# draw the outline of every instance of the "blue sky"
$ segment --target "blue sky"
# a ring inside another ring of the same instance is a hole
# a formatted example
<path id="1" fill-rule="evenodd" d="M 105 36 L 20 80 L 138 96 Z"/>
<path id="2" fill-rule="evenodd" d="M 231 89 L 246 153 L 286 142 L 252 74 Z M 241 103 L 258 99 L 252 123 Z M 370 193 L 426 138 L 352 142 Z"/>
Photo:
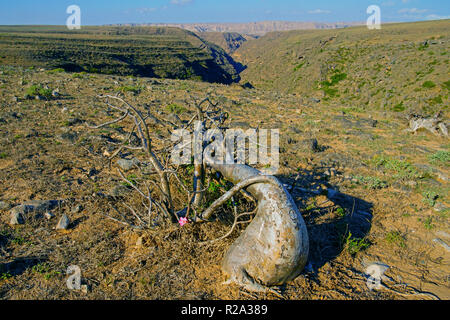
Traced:
<path id="1" fill-rule="evenodd" d="M 316 0 L 312 1 L 292 0 L 137 0 L 20 0 L 14 1 L 0 0 L 0 25 L 11 24 L 37 24 L 64 25 L 67 18 L 66 9 L 69 5 L 75 4 L 80 6 L 82 14 L 81 25 L 96 25 L 133 22 L 138 23 L 157 23 L 166 22 L 179 23 L 202 22 L 248 22 L 270 20 L 335 22 L 340 21 L 366 21 L 368 17 L 366 10 L 369 5 L 375 4 L 381 7 L 382 22 L 411 21 L 450 18 L 450 0 Z"/>

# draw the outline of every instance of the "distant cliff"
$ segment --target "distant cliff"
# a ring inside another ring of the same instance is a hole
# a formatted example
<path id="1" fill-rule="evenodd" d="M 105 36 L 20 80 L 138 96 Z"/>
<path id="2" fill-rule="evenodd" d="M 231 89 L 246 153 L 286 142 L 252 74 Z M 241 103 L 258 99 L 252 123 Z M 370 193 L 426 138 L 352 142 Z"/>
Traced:
<path id="1" fill-rule="evenodd" d="M 363 22 L 341 22 L 331 23 L 309 22 L 272 21 L 260 21 L 262 22 L 240 23 L 203 23 L 181 24 L 167 24 L 163 23 L 147 24 L 125 24 L 125 26 L 166 26 L 177 27 L 195 32 L 224 32 L 237 33 L 249 35 L 263 35 L 269 32 L 278 31 L 303 30 L 304 29 L 332 29 L 349 27 L 363 24 Z"/>

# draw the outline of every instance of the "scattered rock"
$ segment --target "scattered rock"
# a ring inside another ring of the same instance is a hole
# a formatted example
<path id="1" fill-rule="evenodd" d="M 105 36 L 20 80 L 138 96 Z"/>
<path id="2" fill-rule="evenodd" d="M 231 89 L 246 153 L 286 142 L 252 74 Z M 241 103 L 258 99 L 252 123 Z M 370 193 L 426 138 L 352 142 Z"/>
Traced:
<path id="1" fill-rule="evenodd" d="M 138 165 L 141 163 L 135 158 L 134 158 L 130 160 L 126 159 L 119 159 L 117 162 L 117 163 L 123 170 L 128 171 L 134 168 L 134 166 Z"/>
<path id="2" fill-rule="evenodd" d="M 65 230 L 69 227 L 70 223 L 70 219 L 68 218 L 66 214 L 64 214 L 60 219 L 56 227 L 56 230 Z"/>
<path id="3" fill-rule="evenodd" d="M 450 234 L 444 231 L 437 231 L 436 234 L 437 236 L 446 238 L 450 238 Z"/>
<path id="4" fill-rule="evenodd" d="M 449 208 L 442 203 L 440 202 L 436 202 L 435 206 L 432 208 L 437 212 L 443 212 L 449 209 Z"/>
<path id="5" fill-rule="evenodd" d="M 0 210 L 9 210 L 11 207 L 12 206 L 8 203 L 3 201 L 0 201 Z"/>
<path id="6" fill-rule="evenodd" d="M 328 169 L 324 172 L 325 177 L 326 176 L 332 176 L 330 177 L 336 176 L 337 172 L 335 168 L 330 168 Z"/>
<path id="7" fill-rule="evenodd" d="M 410 128 L 406 130 L 415 134 L 418 130 L 423 129 L 427 130 L 435 135 L 440 135 L 448 137 L 448 131 L 447 124 L 443 121 L 440 112 L 433 117 L 427 118 L 417 115 L 412 114 L 408 116 L 409 124 Z"/>
<path id="8" fill-rule="evenodd" d="M 411 181 L 405 181 L 405 185 L 411 187 L 416 187 L 418 183 L 415 181 L 413 180 L 409 180 Z"/>
<path id="9" fill-rule="evenodd" d="M 448 182 L 449 180 L 448 176 L 440 171 L 437 171 L 437 175 L 439 179 L 443 181 Z"/>
<path id="10" fill-rule="evenodd" d="M 59 205 L 62 202 L 58 200 L 35 200 L 27 202 L 23 204 L 12 208 L 10 212 L 11 216 L 11 224 L 24 224 L 24 217 L 29 213 L 45 214 L 45 213 Z"/>
<path id="11" fill-rule="evenodd" d="M 8 115 L 12 118 L 19 119 L 20 119 L 24 116 L 23 115 L 22 113 L 12 112 Z"/>
<path id="12" fill-rule="evenodd" d="M 120 197 L 125 196 L 131 192 L 131 190 L 127 187 L 123 185 L 118 185 L 113 188 L 112 189 L 109 193 L 110 196 L 115 197 Z"/>
<path id="13" fill-rule="evenodd" d="M 88 177 L 90 178 L 98 174 L 99 172 L 100 171 L 96 170 L 96 168 L 91 168 L 88 173 Z"/>
<path id="14" fill-rule="evenodd" d="M 144 238 L 145 237 L 141 236 L 137 239 L 136 244 L 137 247 L 142 247 L 144 242 Z"/>
<path id="15" fill-rule="evenodd" d="M 86 284 L 82 284 L 84 285 L 81 285 L 80 289 L 82 293 L 87 294 L 89 291 L 89 286 Z"/>
<path id="16" fill-rule="evenodd" d="M 182 122 L 182 121 L 177 114 L 173 113 L 170 113 L 167 117 L 167 119 L 175 124 L 181 124 Z"/>
<path id="17" fill-rule="evenodd" d="M 66 123 L 68 126 L 72 126 L 83 123 L 83 120 L 82 120 L 78 118 L 69 118 Z"/>
<path id="18" fill-rule="evenodd" d="M 450 252 L 450 247 L 447 243 L 442 240 L 438 238 L 434 238 L 436 239 L 433 239 L 433 243 L 434 242 L 438 244 L 444 248 L 447 252 Z"/>
<path id="19" fill-rule="evenodd" d="M 80 213 L 84 209 L 82 205 L 78 205 L 74 207 L 73 207 L 71 211 L 71 213 Z"/>
<path id="20" fill-rule="evenodd" d="M 318 143 L 317 139 L 307 139 L 303 141 L 304 146 L 310 151 L 315 152 L 320 152 L 321 150 L 321 149 Z"/>
<path id="21" fill-rule="evenodd" d="M 46 212 L 44 215 L 47 220 L 50 220 L 54 217 L 56 216 L 51 212 Z"/>
<path id="22" fill-rule="evenodd" d="M 39 132 L 34 129 L 30 129 L 30 131 L 29 129 L 25 135 L 26 139 L 27 138 L 39 137 Z"/>
<path id="23" fill-rule="evenodd" d="M 63 133 L 59 135 L 59 137 L 61 140 L 68 141 L 68 142 L 75 143 L 77 141 L 78 137 L 78 135 L 74 132 L 69 130 L 69 131 Z"/>
<path id="24" fill-rule="evenodd" d="M 11 211 L 10 224 L 13 225 L 20 225 L 25 223 L 24 218 L 22 214 L 22 212 L 18 211 Z"/>
<path id="25" fill-rule="evenodd" d="M 288 129 L 294 133 L 298 134 L 302 133 L 302 131 L 296 127 L 294 126 L 289 126 L 289 127 Z"/>

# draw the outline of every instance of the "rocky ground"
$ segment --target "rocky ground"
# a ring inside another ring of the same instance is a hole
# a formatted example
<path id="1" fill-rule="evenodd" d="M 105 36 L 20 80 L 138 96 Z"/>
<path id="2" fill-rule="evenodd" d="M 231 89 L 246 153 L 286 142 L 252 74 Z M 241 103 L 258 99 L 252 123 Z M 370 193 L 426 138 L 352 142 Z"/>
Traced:
<path id="1" fill-rule="evenodd" d="M 126 100 L 136 106 L 149 106 L 152 112 L 168 119 L 180 118 L 187 119 L 195 112 L 187 94 L 199 98 L 210 97 L 229 112 L 234 127 L 280 128 L 281 144 L 281 167 L 279 178 L 289 187 L 306 221 L 311 243 L 309 263 L 301 276 L 280 289 L 286 299 L 450 299 L 449 268 L 449 143 L 447 138 L 420 130 L 416 135 L 406 131 L 409 122 L 403 113 L 387 110 L 361 110 L 351 103 L 330 105 L 291 94 L 190 81 L 167 80 L 91 74 L 76 74 L 3 66 L 0 70 L 0 296 L 4 299 L 253 299 L 257 298 L 280 299 L 276 295 L 248 293 L 232 285 L 225 285 L 220 265 L 224 253 L 245 226 L 226 239 L 207 246 L 198 243 L 224 235 L 230 227 L 223 221 L 199 225 L 161 225 L 152 229 L 136 231 L 106 216 L 117 217 L 113 208 L 136 197 L 117 175 L 115 160 L 110 167 L 105 155 L 110 151 L 107 142 L 122 138 L 131 127 L 114 125 L 99 130 L 89 129 L 86 124 L 111 120 L 113 115 L 96 95 L 121 93 Z M 65 200 L 24 214 L 24 224 L 11 224 L 11 208 L 35 200 Z M 373 262 L 388 266 L 383 281 L 385 288 L 369 291 L 365 270 Z M 68 290 L 66 270 L 72 264 L 80 267 L 84 285 L 81 291 Z M 154 134 L 166 135 L 154 125 Z"/>

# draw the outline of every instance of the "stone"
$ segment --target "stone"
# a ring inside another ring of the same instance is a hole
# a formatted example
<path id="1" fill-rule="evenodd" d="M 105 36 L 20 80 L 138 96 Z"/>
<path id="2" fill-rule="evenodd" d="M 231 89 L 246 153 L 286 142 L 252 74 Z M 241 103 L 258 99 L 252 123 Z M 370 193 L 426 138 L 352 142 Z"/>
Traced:
<path id="1" fill-rule="evenodd" d="M 13 211 L 11 212 L 10 223 L 12 225 L 20 225 L 25 223 L 24 218 L 22 214 L 22 212 L 18 211 Z"/>
<path id="2" fill-rule="evenodd" d="M 303 141 L 304 144 L 307 149 L 313 152 L 319 152 L 321 151 L 321 147 L 320 149 L 317 139 L 307 139 Z"/>
<path id="3" fill-rule="evenodd" d="M 433 207 L 434 211 L 439 212 L 443 212 L 449 209 L 449 208 L 442 203 L 440 202 L 436 202 L 435 206 Z"/>
<path id="4" fill-rule="evenodd" d="M 60 135 L 59 136 L 60 139 L 63 140 L 73 143 L 77 142 L 78 136 L 75 132 L 71 131 L 66 131 L 68 132 L 65 132 Z"/>
<path id="5" fill-rule="evenodd" d="M 436 238 L 432 240 L 434 241 L 433 242 L 437 243 L 438 244 L 448 252 L 450 252 L 450 246 L 445 242 L 441 239 L 437 238 Z"/>
<path id="6" fill-rule="evenodd" d="M 89 291 L 89 286 L 86 284 L 84 284 L 80 286 L 80 289 L 82 293 L 87 294 Z"/>
<path id="7" fill-rule="evenodd" d="M 110 196 L 115 197 L 120 197 L 125 196 L 131 192 L 131 190 L 127 187 L 123 185 L 118 185 L 114 187 L 113 187 L 109 193 Z"/>
<path id="8" fill-rule="evenodd" d="M 71 213 L 80 213 L 84 209 L 82 205 L 78 205 L 74 207 L 73 207 L 71 211 Z"/>
<path id="9" fill-rule="evenodd" d="M 67 124 L 68 126 L 72 126 L 83 123 L 83 120 L 82 120 L 78 118 L 70 118 L 67 120 Z"/>
<path id="10" fill-rule="evenodd" d="M 123 170 L 128 171 L 134 168 L 134 166 L 138 165 L 141 163 L 135 158 L 134 158 L 130 160 L 126 159 L 119 159 L 117 162 L 117 163 Z"/>
<path id="11" fill-rule="evenodd" d="M 56 216 L 51 212 L 46 212 L 44 215 L 44 217 L 48 220 L 50 220 L 54 217 Z"/>
<path id="12" fill-rule="evenodd" d="M 325 177 L 326 176 L 330 176 L 332 177 L 336 176 L 337 172 L 335 168 L 330 168 L 328 169 L 324 172 Z"/>
<path id="13" fill-rule="evenodd" d="M 448 182 L 449 180 L 448 176 L 440 171 L 437 171 L 437 175 L 439 179 L 443 181 Z"/>
<path id="14" fill-rule="evenodd" d="M 70 219 L 64 214 L 60 219 L 56 227 L 56 230 L 64 230 L 68 229 L 68 228 L 70 224 Z"/>
<path id="15" fill-rule="evenodd" d="M 138 238 L 136 242 L 136 246 L 138 247 L 142 247 L 144 242 L 144 237 L 142 236 Z"/>
<path id="16" fill-rule="evenodd" d="M 288 129 L 294 133 L 299 134 L 303 132 L 298 128 L 295 126 L 289 126 L 289 127 Z"/>
<path id="17" fill-rule="evenodd" d="M 10 213 L 11 215 L 11 224 L 24 224 L 24 218 L 28 213 L 32 212 L 38 214 L 43 214 L 56 207 L 56 206 L 62 202 L 58 200 L 32 200 L 34 201 L 29 201 L 15 207 L 11 209 Z"/>
<path id="18" fill-rule="evenodd" d="M 0 210 L 9 210 L 11 207 L 12 206 L 8 203 L 3 201 L 0 201 Z"/>

